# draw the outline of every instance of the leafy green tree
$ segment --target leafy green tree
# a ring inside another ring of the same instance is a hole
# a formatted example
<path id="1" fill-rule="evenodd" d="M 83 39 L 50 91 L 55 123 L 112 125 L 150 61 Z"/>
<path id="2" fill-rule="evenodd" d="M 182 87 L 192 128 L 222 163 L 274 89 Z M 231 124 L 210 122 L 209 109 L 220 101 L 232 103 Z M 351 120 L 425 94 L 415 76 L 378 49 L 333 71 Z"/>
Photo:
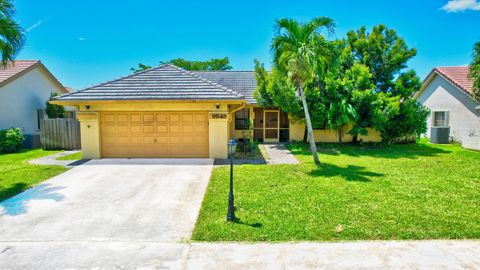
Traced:
<path id="1" fill-rule="evenodd" d="M 177 66 L 186 70 L 231 70 L 233 66 L 230 66 L 229 58 L 227 57 L 223 57 L 225 58 L 212 59 L 205 61 L 191 61 L 180 58 L 173 59 L 167 62 L 162 62 L 165 63 L 171 63 Z"/>
<path id="2" fill-rule="evenodd" d="M 166 62 L 162 61 L 159 63 L 163 64 L 170 63 L 183 69 L 192 71 L 193 70 L 232 70 L 232 65 L 231 67 L 228 56 L 223 58 L 215 58 L 205 61 L 194 61 L 186 60 L 182 58 L 176 58 Z M 140 63 L 139 62 L 138 67 L 129 69 L 135 73 L 151 68 L 151 66 Z"/>
<path id="3" fill-rule="evenodd" d="M 308 22 L 304 23 L 288 18 L 280 19 L 276 21 L 276 32 L 272 42 L 272 47 L 274 58 L 274 67 L 288 76 L 289 80 L 294 84 L 302 102 L 310 145 L 315 164 L 320 164 L 314 138 L 313 130 L 306 97 L 304 90 L 304 84 L 312 81 L 315 77 L 315 72 L 322 61 L 330 57 L 330 51 L 326 49 L 328 42 L 320 32 L 323 28 L 333 33 L 334 24 L 332 19 L 325 17 L 317 17 Z"/>
<path id="4" fill-rule="evenodd" d="M 47 101 L 46 104 L 46 113 L 49 119 L 50 118 L 64 118 L 65 116 L 65 111 L 64 106 L 61 105 L 51 104 Z M 59 95 L 56 93 L 51 93 L 51 97 L 50 100 Z"/>
<path id="5" fill-rule="evenodd" d="M 22 48 L 25 40 L 25 36 L 23 30 L 12 18 L 15 12 L 13 4 L 11 0 L 0 0 L 0 41 L 1 63 L 3 67 L 7 66 L 9 62 L 13 61 Z"/>
<path id="6" fill-rule="evenodd" d="M 372 75 L 371 80 L 375 87 L 375 92 L 378 93 L 378 101 L 375 101 L 372 110 L 375 119 L 371 119 L 372 127 L 380 131 L 382 135 L 382 140 L 386 143 L 391 143 L 396 139 L 415 134 L 419 135 L 426 131 L 426 120 L 429 113 L 427 109 L 421 105 L 417 104 L 413 97 L 413 93 L 419 90 L 421 85 L 420 80 L 413 70 L 404 71 L 407 67 L 407 62 L 416 55 L 416 50 L 408 48 L 404 40 L 398 36 L 395 30 L 390 29 L 383 25 L 374 26 L 371 33 L 367 33 L 366 28 L 363 27 L 356 31 L 350 31 L 347 35 L 347 42 L 352 51 L 354 59 L 368 67 Z M 378 105 L 384 106 L 379 110 Z M 377 113 L 381 111 L 383 116 Z M 416 116 L 415 120 L 412 116 Z"/>
<path id="7" fill-rule="evenodd" d="M 395 89 L 395 79 L 407 66 L 407 62 L 417 54 L 416 50 L 408 48 L 403 38 L 399 37 L 395 30 L 388 28 L 384 25 L 374 26 L 371 33 L 368 33 L 365 27 L 361 27 L 358 31 L 349 31 L 347 34 L 347 42 L 352 51 L 354 57 L 361 63 L 368 67 L 373 76 L 371 78 L 377 90 L 387 93 Z"/>
<path id="8" fill-rule="evenodd" d="M 344 127 L 352 120 L 356 119 L 356 112 L 352 105 L 348 102 L 346 98 L 341 98 L 334 102 L 330 103 L 330 107 L 328 110 L 328 125 L 332 128 L 336 130 L 338 135 L 339 143 L 342 144 L 342 138 L 344 135 Z"/>
<path id="9" fill-rule="evenodd" d="M 134 67 L 131 68 L 129 69 L 135 73 L 146 70 L 152 68 L 151 66 L 140 63 L 138 63 L 138 65 L 136 68 Z"/>
<path id="10" fill-rule="evenodd" d="M 476 100 L 480 102 L 480 41 L 478 41 L 474 46 L 474 47 L 472 55 L 472 61 L 470 65 L 469 72 L 469 78 L 474 81 L 473 82 L 473 95 Z"/>

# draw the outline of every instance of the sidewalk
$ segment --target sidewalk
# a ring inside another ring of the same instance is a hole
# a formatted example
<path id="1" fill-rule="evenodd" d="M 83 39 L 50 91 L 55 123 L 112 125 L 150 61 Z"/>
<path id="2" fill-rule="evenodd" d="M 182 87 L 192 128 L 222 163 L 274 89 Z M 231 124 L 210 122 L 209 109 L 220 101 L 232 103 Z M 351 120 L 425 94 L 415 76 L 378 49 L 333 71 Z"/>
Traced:
<path id="1" fill-rule="evenodd" d="M 74 269 L 206 269 L 354 269 L 480 269 L 480 241 L 468 240 L 398 241 L 343 242 L 339 243 L 262 243 L 258 244 L 236 243 L 165 243 L 125 241 L 98 241 L 80 242 L 0 242 L 0 269 L 63 269 L 67 268 Z"/>

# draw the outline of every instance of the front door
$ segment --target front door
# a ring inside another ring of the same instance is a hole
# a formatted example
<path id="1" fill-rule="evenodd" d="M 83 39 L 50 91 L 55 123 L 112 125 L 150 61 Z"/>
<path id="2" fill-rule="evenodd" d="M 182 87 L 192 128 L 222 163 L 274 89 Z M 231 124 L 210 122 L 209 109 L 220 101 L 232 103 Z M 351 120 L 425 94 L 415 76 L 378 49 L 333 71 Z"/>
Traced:
<path id="1" fill-rule="evenodd" d="M 279 116 L 279 111 L 277 110 L 264 110 L 264 117 L 263 115 L 264 123 L 264 142 L 279 142 L 279 123 L 280 125 Z"/>

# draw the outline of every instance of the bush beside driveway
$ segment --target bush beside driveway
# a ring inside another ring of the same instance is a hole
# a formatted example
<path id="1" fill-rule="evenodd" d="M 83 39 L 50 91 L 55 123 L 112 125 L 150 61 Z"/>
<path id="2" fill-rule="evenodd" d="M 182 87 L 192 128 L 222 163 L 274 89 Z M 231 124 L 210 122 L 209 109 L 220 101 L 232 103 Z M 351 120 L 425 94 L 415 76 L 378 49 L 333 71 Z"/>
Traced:
<path id="1" fill-rule="evenodd" d="M 219 167 L 214 170 L 193 236 L 194 241 L 322 241 L 396 239 L 451 239 L 480 238 L 480 172 L 478 168 L 480 153 L 463 149 L 458 145 L 432 145 L 424 141 L 416 145 L 394 145 L 386 147 L 373 145 L 361 147 L 330 145 L 320 145 L 322 166 L 315 166 L 306 144 L 290 145 L 291 149 L 302 164 L 296 165 L 243 165 L 235 167 L 235 200 L 237 208 L 236 216 L 240 219 L 235 223 L 225 223 L 227 206 L 229 167 Z"/>

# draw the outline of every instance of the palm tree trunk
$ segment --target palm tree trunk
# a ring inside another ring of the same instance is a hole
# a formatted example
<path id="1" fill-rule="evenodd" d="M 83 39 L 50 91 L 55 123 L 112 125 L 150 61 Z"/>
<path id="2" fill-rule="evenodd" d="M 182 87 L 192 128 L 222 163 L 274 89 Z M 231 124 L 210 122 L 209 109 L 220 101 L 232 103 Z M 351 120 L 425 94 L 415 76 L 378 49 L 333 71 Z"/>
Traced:
<path id="1" fill-rule="evenodd" d="M 308 135 L 309 137 L 311 150 L 315 164 L 318 165 L 320 164 L 316 147 L 311 121 L 307 104 L 306 99 L 306 98 L 303 91 L 302 83 L 300 80 L 297 85 L 298 91 L 302 100 L 302 102 L 304 110 L 307 129 Z"/>

